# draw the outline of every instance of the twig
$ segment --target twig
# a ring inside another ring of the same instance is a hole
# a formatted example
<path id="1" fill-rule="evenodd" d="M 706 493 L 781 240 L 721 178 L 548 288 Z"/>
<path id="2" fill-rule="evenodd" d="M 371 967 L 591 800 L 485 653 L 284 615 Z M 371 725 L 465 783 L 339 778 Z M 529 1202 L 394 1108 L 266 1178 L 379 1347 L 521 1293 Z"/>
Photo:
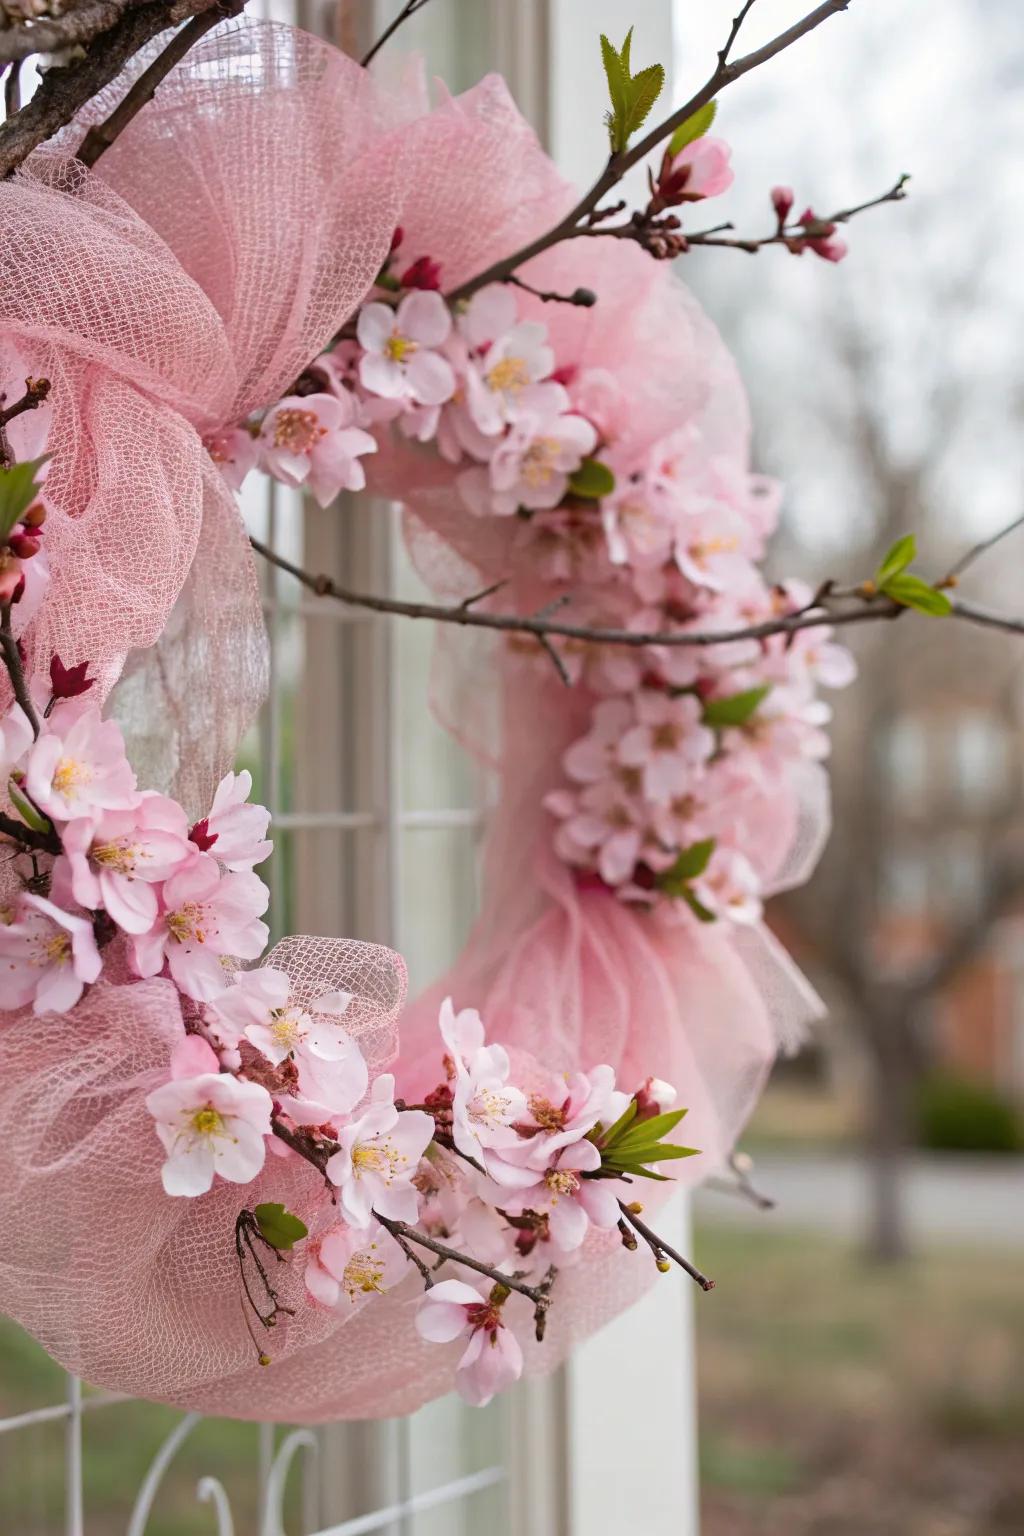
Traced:
<path id="1" fill-rule="evenodd" d="M 943 580 L 936 584 L 940 587 L 955 586 L 962 575 L 974 562 L 1009 535 L 1024 525 L 1024 514 L 1023 513 L 994 534 L 976 544 L 952 566 Z"/>
<path id="2" fill-rule="evenodd" d="M 168 74 L 205 35 L 223 20 L 239 15 L 247 0 L 216 0 L 210 10 L 194 16 L 174 37 L 134 83 L 108 118 L 88 130 L 75 156 L 84 165 L 92 167 L 149 101 Z"/>
<path id="3" fill-rule="evenodd" d="M 505 283 L 527 292 L 544 302 L 556 302 L 588 308 L 593 307 L 597 302 L 597 296 L 593 290 L 583 287 L 578 287 L 570 294 L 549 290 L 540 290 L 512 273 L 504 279 Z"/>
<path id="4" fill-rule="evenodd" d="M 63 849 L 56 832 L 40 832 L 0 811 L 0 834 L 21 845 L 23 851 L 43 852 L 58 855 Z"/>
<path id="5" fill-rule="evenodd" d="M 650 1247 L 656 1263 L 660 1269 L 666 1259 L 671 1260 L 684 1270 L 706 1293 L 715 1287 L 715 1282 L 707 1277 L 666 1242 L 645 1223 L 640 1218 L 631 1207 L 623 1201 L 618 1201 L 624 1220 L 634 1228 Z"/>
<path id="6" fill-rule="evenodd" d="M 729 1169 L 732 1177 L 713 1176 L 706 1181 L 706 1188 L 741 1198 L 754 1205 L 757 1210 L 766 1211 L 775 1209 L 777 1204 L 775 1199 L 762 1193 L 754 1184 L 749 1175 L 750 1159 L 741 1154 L 732 1153 L 729 1159 Z"/>
<path id="7" fill-rule="evenodd" d="M 732 225 L 716 226 L 708 230 L 691 233 L 683 231 L 682 238 L 687 248 L 699 246 L 729 248 L 755 253 L 763 248 L 774 245 L 788 245 L 793 242 L 814 238 L 813 231 L 809 235 L 801 224 L 790 224 L 766 237 L 744 239 L 724 236 L 720 232 Z M 846 223 L 863 212 L 892 202 L 901 201 L 907 197 L 906 184 L 910 178 L 905 172 L 887 192 L 855 206 L 821 217 L 817 222 L 824 225 Z M 629 237 L 630 226 L 622 226 L 606 233 Z M 634 226 L 633 238 L 642 238 L 642 229 Z"/>
<path id="8" fill-rule="evenodd" d="M 730 32 L 723 47 L 718 54 L 720 68 L 726 66 L 739 33 L 756 0 L 745 0 L 738 14 L 734 17 Z"/>
<path id="9" fill-rule="evenodd" d="M 0 652 L 11 682 L 15 698 L 30 722 L 34 737 L 38 738 L 40 731 L 39 721 L 27 686 L 19 650 L 11 625 L 11 602 L 0 605 Z"/>
<path id="10" fill-rule="evenodd" d="M 19 111 L 21 106 L 20 77 L 21 62 L 17 60 L 10 64 L 4 84 L 4 104 L 5 116 L 9 118 Z"/>
<path id="11" fill-rule="evenodd" d="M 368 67 L 378 53 L 403 24 L 407 20 L 425 7 L 429 0 L 407 0 L 402 10 L 383 32 L 364 56 L 361 61 L 363 67 Z"/>
<path id="12" fill-rule="evenodd" d="M 127 11 L 116 24 L 93 41 L 83 59 L 62 67 L 48 70 L 32 99 L 13 117 L 0 126 L 0 179 L 8 176 L 38 147 L 73 120 L 82 107 L 117 77 L 129 60 L 155 36 L 188 17 L 208 10 L 212 0 L 153 0 Z"/>
<path id="13" fill-rule="evenodd" d="M 41 405 L 47 398 L 51 388 L 49 380 L 44 378 L 36 379 L 28 378 L 25 382 L 25 394 L 9 407 L 0 410 L 0 467 L 8 467 L 15 462 L 9 438 L 6 431 L 6 426 L 20 415 Z M 0 406 L 4 397 L 0 394 Z"/>
<path id="14" fill-rule="evenodd" d="M 58 52 L 73 46 L 87 44 L 114 25 L 137 0 L 78 0 L 74 7 L 57 16 L 32 18 L 0 29 L 0 61 L 19 61 L 33 54 Z"/>
<path id="15" fill-rule="evenodd" d="M 450 300 L 463 299 L 490 283 L 503 281 L 525 263 L 560 242 L 590 231 L 590 217 L 601 201 L 633 165 L 637 164 L 699 109 L 705 106 L 726 87 L 790 47 L 834 15 L 846 10 L 852 0 L 824 0 L 816 8 L 760 48 L 733 61 L 718 57 L 715 69 L 703 86 L 681 107 L 653 129 L 631 148 L 611 156 L 604 170 L 590 189 L 558 224 L 509 256 L 500 260 L 458 287 L 448 296 Z M 744 7 L 741 18 L 749 8 L 749 4 Z"/>

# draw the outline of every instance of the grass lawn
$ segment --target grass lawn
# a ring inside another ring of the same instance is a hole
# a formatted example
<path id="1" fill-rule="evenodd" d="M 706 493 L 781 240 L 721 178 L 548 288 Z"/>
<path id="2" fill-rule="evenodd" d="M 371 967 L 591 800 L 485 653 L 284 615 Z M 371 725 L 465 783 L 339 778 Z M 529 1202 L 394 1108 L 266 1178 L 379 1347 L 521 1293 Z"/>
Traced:
<path id="1" fill-rule="evenodd" d="M 698 1233 L 698 1261 L 719 1282 L 716 1292 L 697 1298 L 704 1536 L 1024 1536 L 1024 1254 L 931 1252 L 894 1271 L 871 1270 L 848 1246 L 819 1236 L 705 1227 Z"/>

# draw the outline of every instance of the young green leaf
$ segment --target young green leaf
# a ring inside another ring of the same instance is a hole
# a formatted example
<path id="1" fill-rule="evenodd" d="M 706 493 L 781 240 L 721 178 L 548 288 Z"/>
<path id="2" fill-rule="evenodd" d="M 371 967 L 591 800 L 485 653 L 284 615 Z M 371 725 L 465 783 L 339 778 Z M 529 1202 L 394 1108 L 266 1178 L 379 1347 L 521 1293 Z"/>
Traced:
<path id="1" fill-rule="evenodd" d="M 908 534 L 897 540 L 888 551 L 878 568 L 873 578 L 874 584 L 879 590 L 884 590 L 890 579 L 906 569 L 916 556 L 916 541 L 913 534 Z"/>
<path id="2" fill-rule="evenodd" d="M 34 831 L 41 833 L 47 833 L 52 831 L 52 824 L 36 808 L 32 802 L 21 792 L 17 784 L 11 779 L 8 785 L 8 793 L 12 804 L 25 824 Z"/>
<path id="3" fill-rule="evenodd" d="M 687 1114 L 686 1108 L 663 1113 L 638 1122 L 621 1134 L 615 1146 L 615 1150 L 635 1144 L 645 1145 L 651 1142 L 657 1142 L 672 1131 Z"/>
<path id="4" fill-rule="evenodd" d="M 887 596 L 902 605 L 931 616 L 948 616 L 952 611 L 952 604 L 947 595 L 912 574 L 904 573 L 889 578 L 882 589 Z"/>
<path id="5" fill-rule="evenodd" d="M 294 1244 L 308 1235 L 308 1229 L 304 1223 L 290 1212 L 281 1203 L 264 1203 L 255 1207 L 254 1215 L 261 1234 L 270 1245 L 280 1251 L 290 1251 Z"/>
<path id="6" fill-rule="evenodd" d="M 673 865 L 658 877 L 658 887 L 674 894 L 681 894 L 678 888 L 705 872 L 717 842 L 711 838 L 696 843 L 681 851 Z"/>
<path id="7" fill-rule="evenodd" d="M 717 111 L 717 102 L 713 100 L 699 109 L 688 118 L 675 130 L 668 143 L 668 155 L 674 156 L 690 143 L 708 133 L 714 121 Z"/>
<path id="8" fill-rule="evenodd" d="M 609 467 L 597 459 L 587 457 L 571 476 L 569 482 L 570 491 L 578 497 L 598 500 L 608 495 L 614 490 L 616 483 L 615 476 Z"/>
<path id="9" fill-rule="evenodd" d="M 704 706 L 702 717 L 704 724 L 715 728 L 732 727 L 739 727 L 746 724 L 771 690 L 771 685 L 761 685 L 727 697 L 707 701 Z"/>
<path id="10" fill-rule="evenodd" d="M 4 542 L 14 526 L 37 498 L 39 493 L 38 472 L 49 456 L 45 455 L 39 458 L 20 462 L 0 470 L 0 542 Z"/>
<path id="11" fill-rule="evenodd" d="M 681 1147 L 671 1143 L 662 1142 L 643 1145 L 620 1155 L 616 1153 L 603 1160 L 603 1166 L 616 1170 L 628 1171 L 634 1168 L 695 1155 L 698 1149 Z"/>
<path id="12" fill-rule="evenodd" d="M 711 923 L 717 920 L 715 914 L 704 906 L 688 886 L 680 894 L 696 917 L 703 923 Z"/>
<path id="13" fill-rule="evenodd" d="M 629 96 L 625 122 L 623 147 L 643 125 L 663 90 L 665 81 L 665 69 L 661 64 L 646 67 L 630 80 Z"/>
<path id="14" fill-rule="evenodd" d="M 595 1128 L 596 1135 L 592 1132 L 590 1138 L 603 1147 L 611 1146 L 628 1128 L 635 1118 L 639 1107 L 637 1101 L 634 1097 L 615 1123 L 606 1132 L 599 1126 Z"/>
<path id="15" fill-rule="evenodd" d="M 618 51 L 606 36 L 601 34 L 602 59 L 607 80 L 611 109 L 605 116 L 612 154 L 619 154 L 625 149 L 631 136 L 643 125 L 664 87 L 665 69 L 659 64 L 648 66 L 633 76 L 631 68 L 631 46 L 633 31 L 631 27 Z"/>

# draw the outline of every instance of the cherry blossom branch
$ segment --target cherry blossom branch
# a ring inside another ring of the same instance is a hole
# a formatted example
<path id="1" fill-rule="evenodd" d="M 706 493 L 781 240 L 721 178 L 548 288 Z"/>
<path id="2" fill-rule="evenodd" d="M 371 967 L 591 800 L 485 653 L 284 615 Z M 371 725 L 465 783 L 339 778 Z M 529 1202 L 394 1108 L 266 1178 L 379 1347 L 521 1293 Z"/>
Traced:
<path id="1" fill-rule="evenodd" d="M 362 67 L 368 67 L 378 53 L 404 23 L 428 4 L 430 0 L 407 0 L 401 11 L 382 33 L 361 60 Z"/>
<path id="2" fill-rule="evenodd" d="M 668 1270 L 670 1260 L 681 1268 L 706 1292 L 715 1288 L 716 1282 L 706 1276 L 649 1227 L 640 1217 L 635 1203 L 627 1203 L 619 1200 L 619 1207 L 623 1214 L 623 1220 L 641 1236 L 650 1248 L 658 1269 L 663 1272 Z"/>
<path id="3" fill-rule="evenodd" d="M 546 650 L 554 638 L 628 647 L 704 648 L 737 641 L 763 640 L 779 634 L 791 636 L 806 630 L 897 620 L 909 609 L 872 589 L 870 582 L 842 589 L 829 582 L 823 584 L 811 605 L 796 612 L 746 626 L 723 630 L 643 631 L 578 624 L 540 615 L 495 614 L 470 606 L 479 596 L 452 606 L 405 600 L 358 592 L 323 574 L 310 573 L 254 538 L 250 539 L 253 549 L 278 568 L 290 574 L 314 595 L 376 612 L 501 632 L 531 634 Z M 1024 635 L 1024 619 L 993 613 L 957 599 L 951 599 L 951 616 L 976 625 Z M 947 577 L 938 586 L 950 585 Z"/>
<path id="4" fill-rule="evenodd" d="M 151 0 L 126 11 L 113 26 L 93 38 L 83 58 L 75 62 L 48 70 L 32 99 L 0 127 L 0 178 L 5 178 L 20 166 L 32 151 L 70 123 L 85 104 L 117 77 L 128 61 L 156 36 L 188 17 L 210 10 L 212 0 Z"/>
<path id="5" fill-rule="evenodd" d="M 4 665 L 10 678 L 15 698 L 29 720 L 35 737 L 39 736 L 39 723 L 26 681 L 20 653 L 11 625 L 11 602 L 0 605 L 0 651 Z"/>
<path id="6" fill-rule="evenodd" d="M 948 587 L 956 586 L 961 576 L 982 556 L 1008 536 L 1024 525 L 1024 512 L 990 536 L 971 547 L 951 568 L 939 586 Z"/>
<path id="7" fill-rule="evenodd" d="M 195 16 L 181 29 L 135 82 L 109 117 L 88 130 L 75 156 L 85 166 L 92 167 L 155 94 L 156 90 L 168 74 L 205 35 L 223 20 L 240 14 L 247 0 L 216 0 L 211 9 Z"/>
<path id="8" fill-rule="evenodd" d="M 491 1281 L 523 1296 L 533 1304 L 536 1336 L 539 1342 L 543 1337 L 555 1274 L 553 1268 L 538 1285 L 531 1285 L 518 1275 L 507 1273 L 448 1246 L 407 1223 L 393 1220 L 375 1212 L 376 1220 L 392 1235 L 419 1270 L 426 1284 L 425 1266 L 409 1253 L 407 1244 L 414 1244 L 432 1253 L 438 1258 L 473 1270 Z M 306 1131 L 295 1131 L 284 1125 L 275 1117 L 272 1122 L 274 1134 L 325 1177 L 327 1161 L 338 1148 L 334 1142 Z"/>
<path id="9" fill-rule="evenodd" d="M 715 247 L 735 249 L 754 254 L 768 246 L 781 245 L 798 252 L 811 240 L 831 235 L 836 225 L 846 223 L 865 211 L 890 203 L 905 200 L 909 175 L 904 172 L 887 192 L 860 204 L 802 223 L 798 221 L 780 225 L 769 237 L 741 238 L 727 234 L 736 227 L 729 221 L 692 234 L 683 229 L 678 216 L 639 211 L 627 223 L 610 227 L 597 227 L 583 232 L 589 235 L 605 235 L 635 240 L 660 256 L 676 256 L 696 247 Z"/>
<path id="10" fill-rule="evenodd" d="M 0 395 L 0 468 L 8 467 L 14 463 L 14 456 L 6 430 L 9 423 L 25 412 L 38 408 L 47 398 L 51 388 L 49 380 L 44 378 L 34 379 L 29 377 L 25 382 L 25 393 L 9 407 L 3 407 L 4 396 Z"/>
<path id="11" fill-rule="evenodd" d="M 464 299 L 488 284 L 503 281 L 525 263 L 558 243 L 592 231 L 592 220 L 602 199 L 614 188 L 630 168 L 642 160 L 689 118 L 713 99 L 726 87 L 786 50 L 833 16 L 847 9 L 852 0 L 825 0 L 801 19 L 757 50 L 734 60 L 729 56 L 737 34 L 754 1 L 748 0 L 734 22 L 725 46 L 718 54 L 716 67 L 706 82 L 687 102 L 648 133 L 631 148 L 611 155 L 602 173 L 590 189 L 558 224 L 509 256 L 500 260 L 458 287 L 448 297 L 453 301 Z"/>

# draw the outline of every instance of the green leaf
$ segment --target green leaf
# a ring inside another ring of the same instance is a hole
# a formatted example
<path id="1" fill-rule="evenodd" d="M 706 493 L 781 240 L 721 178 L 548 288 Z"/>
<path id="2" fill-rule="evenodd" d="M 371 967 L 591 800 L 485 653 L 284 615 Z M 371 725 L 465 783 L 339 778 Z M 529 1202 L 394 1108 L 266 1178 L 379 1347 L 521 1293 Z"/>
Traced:
<path id="1" fill-rule="evenodd" d="M 908 534 L 897 540 L 888 551 L 878 568 L 873 579 L 876 588 L 884 589 L 889 580 L 906 569 L 916 556 L 916 541 L 913 534 Z"/>
<path id="2" fill-rule="evenodd" d="M 647 67 L 638 73 L 630 82 L 630 90 L 625 121 L 625 142 L 642 127 L 663 90 L 665 81 L 665 70 L 662 65 L 656 64 Z"/>
<path id="3" fill-rule="evenodd" d="M 714 851 L 716 840 L 711 838 L 696 843 L 680 852 L 674 864 L 660 874 L 656 882 L 658 889 L 675 896 L 684 895 L 688 886 L 688 882 L 704 873 Z"/>
<path id="4" fill-rule="evenodd" d="M 600 1133 L 597 1137 L 593 1137 L 603 1148 L 613 1145 L 617 1138 L 624 1133 L 635 1118 L 638 1111 L 637 1100 L 633 1097 L 617 1121 L 605 1132 L 597 1128 Z"/>
<path id="5" fill-rule="evenodd" d="M 932 616 L 948 616 L 952 611 L 952 604 L 947 595 L 914 575 L 908 574 L 899 574 L 888 579 L 882 589 L 886 595 L 902 605 Z"/>
<path id="6" fill-rule="evenodd" d="M 0 470 L 0 542 L 4 541 L 23 514 L 39 496 L 39 486 L 37 480 L 38 472 L 49 456 L 44 455 L 37 459 L 20 462 Z"/>
<path id="7" fill-rule="evenodd" d="M 577 496 L 588 499 L 600 499 L 608 495 L 614 490 L 616 483 L 615 476 L 608 466 L 593 458 L 586 458 L 571 476 L 569 482 L 570 491 Z"/>
<path id="8" fill-rule="evenodd" d="M 667 1112 L 639 1121 L 621 1137 L 615 1151 L 633 1143 L 646 1145 L 658 1141 L 671 1132 L 687 1114 L 686 1108 Z"/>
<path id="9" fill-rule="evenodd" d="M 281 1251 L 291 1250 L 295 1243 L 308 1236 L 308 1229 L 302 1221 L 291 1213 L 280 1203 L 266 1203 L 256 1206 L 254 1213 L 261 1235 L 273 1247 Z"/>
<path id="10" fill-rule="evenodd" d="M 761 685 L 727 697 L 707 701 L 704 707 L 702 718 L 704 724 L 717 728 L 741 726 L 748 722 L 771 690 L 771 685 Z"/>
<path id="11" fill-rule="evenodd" d="M 668 154 L 673 157 L 688 144 L 707 134 L 713 124 L 717 111 L 717 102 L 713 100 L 696 111 L 677 128 L 668 142 Z"/>
<path id="12" fill-rule="evenodd" d="M 711 923 L 717 921 L 716 915 L 704 906 L 688 886 L 680 894 L 696 917 L 703 923 Z"/>
<path id="13" fill-rule="evenodd" d="M 605 1161 L 604 1166 L 629 1172 L 634 1168 L 695 1155 L 698 1149 L 678 1146 L 674 1144 L 662 1142 L 644 1145 L 620 1156 L 616 1154 Z"/>
<path id="14" fill-rule="evenodd" d="M 620 50 L 616 49 L 605 34 L 601 34 L 602 59 L 608 85 L 611 110 L 605 117 L 612 153 L 617 155 L 625 149 L 631 136 L 642 126 L 664 88 L 665 70 L 661 64 L 650 65 L 633 75 L 631 69 L 631 46 L 633 31 L 631 26 Z"/>
<path id="15" fill-rule="evenodd" d="M 52 824 L 37 809 L 34 805 L 19 789 L 15 781 L 11 779 L 8 785 L 8 792 L 13 805 L 26 825 L 33 830 L 42 833 L 52 832 Z"/>

